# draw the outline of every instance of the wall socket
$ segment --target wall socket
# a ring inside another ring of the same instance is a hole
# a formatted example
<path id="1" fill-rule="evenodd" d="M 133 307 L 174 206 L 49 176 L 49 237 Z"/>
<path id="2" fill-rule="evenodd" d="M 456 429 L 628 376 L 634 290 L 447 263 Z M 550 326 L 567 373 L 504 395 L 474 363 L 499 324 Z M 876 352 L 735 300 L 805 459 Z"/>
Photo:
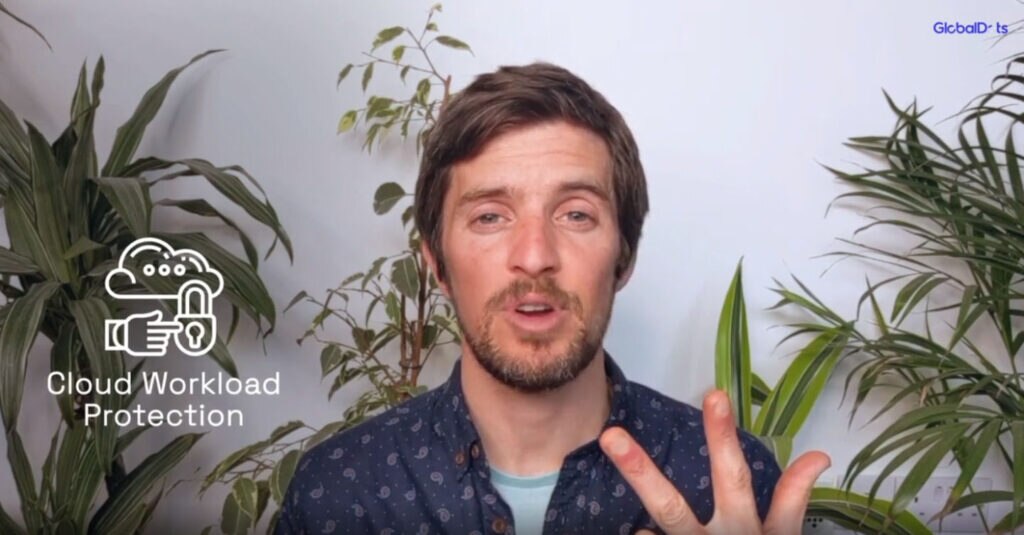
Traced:
<path id="1" fill-rule="evenodd" d="M 908 509 L 937 534 L 984 534 L 985 530 L 978 508 L 963 509 L 946 516 L 940 520 L 928 521 L 943 508 L 950 495 L 952 486 L 956 483 L 957 477 L 932 477 L 924 485 Z M 992 490 L 992 480 L 988 478 L 976 478 L 972 480 L 973 491 Z M 986 506 L 981 506 L 981 511 L 990 522 L 994 519 L 988 518 Z M 896 480 L 896 488 L 900 485 L 903 478 L 899 476 Z"/>
<path id="2" fill-rule="evenodd" d="M 836 526 L 831 522 L 822 517 L 808 516 L 804 520 L 804 525 L 802 531 L 802 535 L 834 535 Z"/>
<path id="3" fill-rule="evenodd" d="M 835 535 L 837 526 L 830 521 L 820 516 L 806 516 L 804 520 L 804 524 L 801 531 L 802 535 Z M 834 487 L 836 483 L 833 475 L 822 475 L 816 482 L 816 486 L 829 487 Z"/>
<path id="4" fill-rule="evenodd" d="M 956 484 L 957 477 L 933 477 L 928 480 L 908 508 L 936 534 L 984 534 L 985 530 L 977 508 L 965 509 L 955 512 L 939 521 L 927 522 L 942 509 L 950 495 L 951 487 Z M 890 477 L 883 480 L 876 493 L 877 497 L 890 501 L 904 478 L 902 477 Z M 851 490 L 866 495 L 877 476 L 868 475 L 855 478 Z M 972 482 L 974 491 L 991 490 L 993 481 L 989 478 L 975 478 Z M 835 535 L 851 535 L 855 532 L 836 526 L 831 533 Z M 993 519 L 989 517 L 985 506 L 981 509 L 991 523 Z"/>

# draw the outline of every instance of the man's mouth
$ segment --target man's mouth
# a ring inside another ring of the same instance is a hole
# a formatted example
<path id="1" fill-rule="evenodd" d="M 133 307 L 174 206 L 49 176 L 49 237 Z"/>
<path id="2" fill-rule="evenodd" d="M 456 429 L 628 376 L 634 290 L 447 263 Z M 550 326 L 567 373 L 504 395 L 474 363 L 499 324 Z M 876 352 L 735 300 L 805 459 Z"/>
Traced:
<path id="1" fill-rule="evenodd" d="M 510 299 L 506 307 L 518 313 L 531 315 L 538 315 L 554 311 L 561 308 L 557 304 L 554 299 L 544 295 L 535 293 L 530 293 L 523 297 Z"/>
<path id="2" fill-rule="evenodd" d="M 529 315 L 537 315 L 552 311 L 554 309 L 551 305 L 544 303 L 526 303 L 518 305 L 515 309 L 517 312 Z"/>
<path id="3" fill-rule="evenodd" d="M 513 324 L 521 329 L 529 331 L 544 331 L 555 327 L 560 321 L 565 312 L 564 308 L 558 305 L 555 300 L 549 297 L 537 294 L 530 294 L 521 298 L 511 299 L 506 307 L 507 311 Z"/>

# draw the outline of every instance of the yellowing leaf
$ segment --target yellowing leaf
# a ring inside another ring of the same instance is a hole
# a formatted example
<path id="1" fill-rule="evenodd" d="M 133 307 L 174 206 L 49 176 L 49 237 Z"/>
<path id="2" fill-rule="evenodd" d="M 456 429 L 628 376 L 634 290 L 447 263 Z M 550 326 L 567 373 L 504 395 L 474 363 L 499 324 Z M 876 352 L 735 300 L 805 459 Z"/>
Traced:
<path id="1" fill-rule="evenodd" d="M 340 120 L 338 126 L 337 133 L 342 133 L 352 129 L 355 124 L 357 117 L 357 112 L 354 110 L 350 110 L 343 115 Z"/>

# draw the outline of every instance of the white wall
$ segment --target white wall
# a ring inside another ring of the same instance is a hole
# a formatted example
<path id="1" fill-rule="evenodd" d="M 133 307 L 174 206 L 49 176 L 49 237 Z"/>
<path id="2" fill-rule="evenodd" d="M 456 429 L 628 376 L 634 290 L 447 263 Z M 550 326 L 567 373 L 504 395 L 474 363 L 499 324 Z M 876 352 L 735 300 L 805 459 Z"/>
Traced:
<path id="1" fill-rule="evenodd" d="M 469 42 L 476 54 L 441 53 L 439 68 L 452 73 L 458 86 L 499 65 L 545 60 L 564 65 L 588 80 L 622 111 L 639 141 L 653 202 L 633 280 L 619 296 L 606 345 L 631 378 L 694 404 L 713 383 L 714 334 L 721 300 L 737 260 L 743 256 L 755 369 L 772 382 L 790 361 L 786 349 L 772 350 L 785 331 L 767 329 L 784 318 L 763 310 L 775 302 L 771 279 L 797 274 L 837 308 L 849 312 L 862 288 L 864 266 L 849 263 L 819 279 L 828 261 L 811 259 L 836 247 L 835 236 L 848 237 L 861 219 L 849 210 L 823 211 L 842 189 L 818 163 L 845 166 L 863 159 L 840 146 L 848 136 L 886 133 L 894 121 L 881 95 L 883 87 L 899 102 L 934 106 L 933 120 L 953 114 L 1003 68 L 1001 59 L 1019 49 L 1019 37 L 995 46 L 990 37 L 934 35 L 930 26 L 937 20 L 1007 22 L 1020 18 L 1020 5 L 1010 0 L 973 3 L 945 0 L 798 2 L 794 0 L 707 2 L 477 2 L 449 0 L 437 20 L 443 30 Z M 411 145 L 388 144 L 381 156 L 361 153 L 358 136 L 335 136 L 339 114 L 362 101 L 355 82 L 336 92 L 335 77 L 342 65 L 358 60 L 378 30 L 389 25 L 420 25 L 429 2 L 276 2 L 268 0 L 52 1 L 4 0 L 5 5 L 39 27 L 54 45 L 52 52 L 27 31 L 0 17 L 0 98 L 52 138 L 65 126 L 70 95 L 81 62 L 105 55 L 108 77 L 97 124 L 99 153 L 107 154 L 115 127 L 128 117 L 142 93 L 166 71 L 207 48 L 228 48 L 182 75 L 139 151 L 166 157 L 200 156 L 221 164 L 240 163 L 261 180 L 296 244 L 295 264 L 276 253 L 260 270 L 281 307 L 301 288 L 318 293 L 403 244 L 393 218 L 377 218 L 370 209 L 373 190 L 384 179 L 412 185 L 416 163 Z M 315 311 L 301 307 L 285 315 L 263 351 L 246 325 L 233 349 L 243 375 L 264 376 L 280 369 L 283 375 L 281 398 L 246 401 L 247 425 L 241 430 L 217 429 L 202 440 L 177 476 L 190 478 L 193 467 L 209 468 L 234 447 L 262 438 L 277 424 L 298 417 L 316 425 L 338 417 L 352 395 L 326 402 L 327 384 L 319 384 L 318 346 L 294 344 Z M 797 450 L 822 447 L 832 455 L 837 475 L 876 427 L 848 429 L 838 383 L 825 394 L 796 444 Z M 217 520 L 222 493 L 196 502 L 193 487 L 179 486 L 158 514 L 157 525 L 184 527 Z M 41 385 L 49 349 L 42 342 L 33 354 L 23 418 L 54 423 L 58 413 Z M 46 425 L 23 428 L 34 462 L 41 464 L 50 435 Z M 206 361 L 172 360 L 155 364 L 189 375 L 216 368 Z M 0 499 L 10 512 L 16 497 L 6 464 L 0 471 Z M 150 431 L 134 455 L 165 442 L 173 433 L 165 428 Z M 449 355 L 426 375 L 434 385 L 446 375 L 453 360 Z M 176 196 L 207 190 L 180 183 L 161 190 Z M 398 88 L 382 68 L 375 93 Z M 205 399 L 204 403 L 225 407 L 236 402 Z M 157 220 L 168 226 L 182 223 L 163 216 Z M 952 132 L 952 120 L 939 129 Z"/>

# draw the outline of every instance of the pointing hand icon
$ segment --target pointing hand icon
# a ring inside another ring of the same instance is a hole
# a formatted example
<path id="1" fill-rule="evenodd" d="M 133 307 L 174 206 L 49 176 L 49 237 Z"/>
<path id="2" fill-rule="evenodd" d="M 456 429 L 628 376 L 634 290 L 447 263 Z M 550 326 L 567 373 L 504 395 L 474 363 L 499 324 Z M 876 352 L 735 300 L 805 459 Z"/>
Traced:
<path id="1" fill-rule="evenodd" d="M 147 313 L 133 314 L 122 320 L 116 319 L 107 319 L 105 326 L 105 349 L 113 351 L 125 351 L 130 355 L 140 357 L 160 357 L 166 355 L 171 336 L 182 330 L 182 325 L 177 321 L 164 321 L 162 311 L 155 310 Z"/>

